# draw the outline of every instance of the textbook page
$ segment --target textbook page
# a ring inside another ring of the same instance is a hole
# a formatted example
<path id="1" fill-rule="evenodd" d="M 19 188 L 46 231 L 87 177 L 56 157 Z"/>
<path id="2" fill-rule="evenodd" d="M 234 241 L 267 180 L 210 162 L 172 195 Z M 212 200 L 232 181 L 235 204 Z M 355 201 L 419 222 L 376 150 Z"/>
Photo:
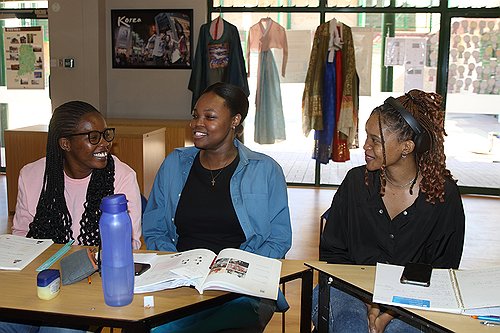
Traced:
<path id="1" fill-rule="evenodd" d="M 134 284 L 134 293 L 142 293 L 174 288 L 184 286 L 200 286 L 208 274 L 210 265 L 211 265 L 216 255 L 212 251 L 204 249 L 196 249 L 183 252 L 159 255 L 155 253 L 134 253 L 134 262 L 151 264 L 151 267 L 145 273 L 135 277 Z"/>
<path id="2" fill-rule="evenodd" d="M 53 244 L 52 239 L 36 239 L 8 234 L 0 235 L 0 269 L 5 270 L 21 270 Z"/>
<path id="3" fill-rule="evenodd" d="M 395 305 L 410 308 L 437 311 L 456 313 L 461 313 L 459 303 L 455 295 L 455 291 L 453 287 L 449 270 L 445 269 L 433 269 L 431 279 L 430 286 L 428 287 L 400 283 L 400 278 L 404 268 L 403 266 L 385 264 L 377 263 L 374 292 L 373 297 L 373 302 L 377 303 Z"/>
<path id="4" fill-rule="evenodd" d="M 490 267 L 490 268 L 467 270 L 456 270 L 455 273 L 461 295 L 467 314 L 476 313 L 493 313 L 497 315 L 500 315 L 500 286 L 500 267 Z M 490 308 L 492 309 L 481 311 L 477 310 L 483 308 Z"/>
<path id="5" fill-rule="evenodd" d="M 202 286 L 201 292 L 204 290 L 222 290 L 236 292 L 248 295 L 276 300 L 278 295 L 279 282 L 281 271 L 281 261 L 274 259 L 261 256 L 237 249 L 225 249 L 220 252 L 212 266 L 209 274 Z"/>

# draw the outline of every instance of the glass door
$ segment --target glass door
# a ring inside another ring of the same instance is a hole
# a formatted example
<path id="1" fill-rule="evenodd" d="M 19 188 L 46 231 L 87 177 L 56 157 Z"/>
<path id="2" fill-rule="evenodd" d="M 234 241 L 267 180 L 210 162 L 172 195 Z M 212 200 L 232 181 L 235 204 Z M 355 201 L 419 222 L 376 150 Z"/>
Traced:
<path id="1" fill-rule="evenodd" d="M 448 167 L 460 185 L 465 187 L 499 189 L 500 183 L 500 68 L 499 60 L 500 52 L 498 45 L 500 41 L 500 18 L 476 18 L 454 17 L 451 22 L 451 28 L 446 113 L 446 120 L 445 125 L 448 136 L 445 142 L 445 147 Z"/>

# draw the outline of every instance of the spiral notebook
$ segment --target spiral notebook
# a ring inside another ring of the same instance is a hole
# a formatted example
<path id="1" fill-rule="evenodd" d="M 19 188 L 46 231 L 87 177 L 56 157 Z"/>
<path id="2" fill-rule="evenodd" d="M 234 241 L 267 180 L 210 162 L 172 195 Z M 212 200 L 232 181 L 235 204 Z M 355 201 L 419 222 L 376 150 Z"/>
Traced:
<path id="1" fill-rule="evenodd" d="M 430 286 L 426 287 L 400 283 L 399 279 L 405 267 L 393 265 L 377 263 L 373 301 L 377 303 L 393 305 L 416 309 L 472 315 L 495 315 L 500 316 L 500 267 L 494 267 L 470 270 L 433 269 Z"/>

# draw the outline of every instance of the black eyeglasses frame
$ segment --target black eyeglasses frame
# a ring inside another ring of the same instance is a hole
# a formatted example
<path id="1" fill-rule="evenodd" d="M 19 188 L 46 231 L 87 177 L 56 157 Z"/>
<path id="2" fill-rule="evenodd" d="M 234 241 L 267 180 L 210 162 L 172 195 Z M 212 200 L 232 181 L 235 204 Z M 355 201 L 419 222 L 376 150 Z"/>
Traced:
<path id="1" fill-rule="evenodd" d="M 114 140 L 115 136 L 115 128 L 107 128 L 102 131 L 95 131 L 97 130 L 87 132 L 71 134 L 65 136 L 65 137 L 69 137 L 83 135 L 87 135 L 87 137 L 89 141 L 92 145 L 96 145 L 100 142 L 103 137 L 106 142 L 111 142 Z M 94 133 L 99 133 L 99 137 L 98 141 L 95 142 L 95 140 L 91 140 L 91 134 L 93 134 Z M 106 138 L 106 134 L 105 136 L 104 134 L 109 131 L 112 131 L 112 138 L 110 139 Z"/>

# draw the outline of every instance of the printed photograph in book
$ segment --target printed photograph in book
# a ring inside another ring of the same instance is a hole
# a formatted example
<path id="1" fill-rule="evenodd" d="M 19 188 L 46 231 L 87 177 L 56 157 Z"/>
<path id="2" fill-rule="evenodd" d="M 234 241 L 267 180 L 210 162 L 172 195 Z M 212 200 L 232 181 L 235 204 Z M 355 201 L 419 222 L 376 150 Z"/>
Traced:
<path id="1" fill-rule="evenodd" d="M 234 275 L 240 278 L 244 278 L 248 270 L 249 264 L 250 263 L 232 258 L 220 258 L 222 259 L 217 259 L 211 268 L 210 274 L 225 273 L 229 274 Z"/>
<path id="2" fill-rule="evenodd" d="M 112 68 L 146 68 L 159 69 L 163 68 L 184 69 L 191 68 L 192 48 L 192 27 L 193 9 L 134 9 L 132 10 L 111 10 L 113 57 L 112 62 Z"/>

